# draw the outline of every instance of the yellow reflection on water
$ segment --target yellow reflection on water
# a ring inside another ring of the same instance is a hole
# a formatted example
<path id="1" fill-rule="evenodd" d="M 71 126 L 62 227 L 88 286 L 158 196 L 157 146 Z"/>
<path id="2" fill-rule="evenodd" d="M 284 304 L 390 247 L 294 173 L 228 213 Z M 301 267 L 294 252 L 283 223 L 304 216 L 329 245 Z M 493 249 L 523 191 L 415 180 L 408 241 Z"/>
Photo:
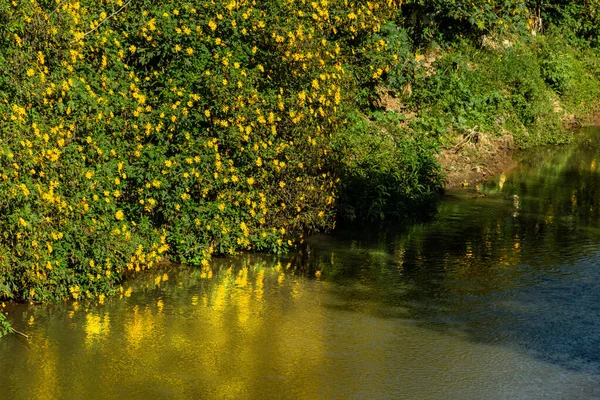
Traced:
<path id="1" fill-rule="evenodd" d="M 34 388 L 32 398 L 43 400 L 48 400 L 60 398 L 60 394 L 59 377 L 61 372 L 58 367 L 60 358 L 56 344 L 46 338 L 42 338 L 33 344 L 34 351 L 28 361 L 34 369 L 35 373 L 28 376 L 28 381 Z"/>
<path id="2" fill-rule="evenodd" d="M 241 287 L 246 287 L 248 283 L 248 269 L 249 268 L 245 267 L 239 271 L 234 283 L 236 286 Z"/>
<path id="3" fill-rule="evenodd" d="M 264 269 L 262 269 L 258 271 L 258 272 L 255 279 L 255 287 L 254 292 L 256 297 L 258 301 L 262 300 L 264 292 L 264 279 L 265 273 Z"/>
<path id="4" fill-rule="evenodd" d="M 468 258 L 472 258 L 473 256 L 473 252 L 472 245 L 470 241 L 468 241 L 466 242 L 466 246 L 465 257 Z"/>
<path id="5" fill-rule="evenodd" d="M 216 312 L 224 311 L 223 310 L 225 306 L 226 295 L 227 289 L 224 283 L 220 283 L 217 287 L 217 288 L 214 292 L 212 302 L 214 309 L 215 313 Z"/>
<path id="6" fill-rule="evenodd" d="M 128 319 L 125 323 L 124 329 L 127 342 L 127 350 L 132 353 L 137 351 L 145 340 L 152 339 L 155 328 L 155 318 L 149 308 L 145 308 L 141 311 L 139 305 L 135 305 L 131 311 Z"/>
<path id="7" fill-rule="evenodd" d="M 85 340 L 88 347 L 101 340 L 107 337 L 110 332 L 110 317 L 108 313 L 105 313 L 102 317 L 97 313 L 91 312 L 86 315 L 85 325 L 84 328 L 86 336 Z"/>
<path id="8" fill-rule="evenodd" d="M 500 189 L 501 190 L 502 190 L 506 181 L 507 177 L 505 173 L 503 173 L 505 172 L 501 173 L 498 184 Z"/>

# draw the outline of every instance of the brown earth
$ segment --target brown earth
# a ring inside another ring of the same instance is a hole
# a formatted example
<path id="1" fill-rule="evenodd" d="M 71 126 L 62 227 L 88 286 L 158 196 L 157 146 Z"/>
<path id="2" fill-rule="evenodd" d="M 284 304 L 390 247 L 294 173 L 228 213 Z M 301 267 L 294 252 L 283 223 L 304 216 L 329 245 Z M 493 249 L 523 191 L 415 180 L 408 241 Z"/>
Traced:
<path id="1" fill-rule="evenodd" d="M 496 138 L 484 133 L 471 132 L 459 137 L 453 146 L 442 150 L 437 157 L 438 161 L 442 167 L 446 178 L 445 187 L 448 188 L 473 186 L 496 174 L 513 168 L 517 164 L 512 158 L 517 149 L 513 137 L 509 134 Z"/>
<path id="2" fill-rule="evenodd" d="M 443 150 L 436 156 L 446 176 L 445 188 L 452 188 L 473 186 L 486 180 L 491 176 L 513 169 L 517 164 L 513 157 L 518 150 L 518 146 L 514 142 L 512 135 L 506 134 L 501 137 L 495 138 L 488 134 L 476 132 L 470 132 L 456 138 L 454 145 Z M 574 130 L 586 126 L 600 126 L 600 112 L 594 112 L 580 118 L 573 116 L 564 119 L 565 125 L 570 129 Z"/>
<path id="3" fill-rule="evenodd" d="M 593 126 L 600 127 L 600 112 L 595 112 L 597 113 L 591 114 L 585 118 L 581 121 L 581 125 L 586 126 Z"/>

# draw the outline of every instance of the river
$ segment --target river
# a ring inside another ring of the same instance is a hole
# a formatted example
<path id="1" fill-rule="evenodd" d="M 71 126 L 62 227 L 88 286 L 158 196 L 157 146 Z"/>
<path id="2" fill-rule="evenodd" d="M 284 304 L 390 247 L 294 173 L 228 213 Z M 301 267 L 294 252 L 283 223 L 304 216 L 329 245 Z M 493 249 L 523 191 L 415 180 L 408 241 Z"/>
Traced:
<path id="1" fill-rule="evenodd" d="M 0 398 L 7 399 L 370 399 L 600 399 L 600 132 L 587 130 L 570 146 L 538 149 L 521 154 L 519 166 L 475 188 L 449 191 L 431 221 L 377 231 L 367 230 L 314 236 L 301 253 L 284 256 L 247 255 L 216 260 L 211 270 L 168 265 L 139 275 L 125 284 L 121 295 L 97 304 L 66 302 L 39 306 L 7 305 L 14 327 L 32 337 L 28 340 L 13 334 L 0 340 Z"/>

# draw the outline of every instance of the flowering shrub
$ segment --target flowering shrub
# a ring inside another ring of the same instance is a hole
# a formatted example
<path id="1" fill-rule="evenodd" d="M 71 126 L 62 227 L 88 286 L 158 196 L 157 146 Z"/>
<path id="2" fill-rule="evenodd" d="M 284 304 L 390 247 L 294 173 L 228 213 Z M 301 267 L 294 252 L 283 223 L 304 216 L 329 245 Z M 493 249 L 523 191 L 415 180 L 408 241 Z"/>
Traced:
<path id="1" fill-rule="evenodd" d="M 0 295 L 18 300 L 41 301 L 53 298 L 91 297 L 115 290 L 127 271 L 145 269 L 166 257 L 207 267 L 211 256 L 248 249 L 282 251 L 305 232 L 333 227 L 337 179 L 329 168 L 332 137 L 340 131 L 344 113 L 358 87 L 354 80 L 359 67 L 369 72 L 361 85 L 379 79 L 392 55 L 385 56 L 386 42 L 373 38 L 386 18 L 398 9 L 391 1 L 353 2 L 339 0 L 307 2 L 281 1 L 122 1 L 35 0 L 0 4 L 0 70 L 7 72 L 0 77 L 0 215 Z"/>

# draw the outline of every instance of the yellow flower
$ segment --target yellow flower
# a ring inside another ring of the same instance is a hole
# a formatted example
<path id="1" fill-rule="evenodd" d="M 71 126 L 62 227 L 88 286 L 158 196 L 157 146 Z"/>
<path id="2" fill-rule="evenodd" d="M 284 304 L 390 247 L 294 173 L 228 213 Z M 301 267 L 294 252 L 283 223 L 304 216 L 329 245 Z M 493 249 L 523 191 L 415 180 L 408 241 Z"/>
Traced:
<path id="1" fill-rule="evenodd" d="M 21 184 L 20 187 L 23 193 L 26 197 L 29 196 L 30 192 L 26 185 L 25 184 Z"/>
<path id="2" fill-rule="evenodd" d="M 213 31 L 215 31 L 217 27 L 217 25 L 214 21 L 210 20 L 208 24 L 210 29 Z"/>
<path id="3" fill-rule="evenodd" d="M 250 185 L 253 185 L 255 183 L 255 179 L 252 177 L 251 177 L 247 179 L 247 183 Z"/>
<path id="4" fill-rule="evenodd" d="M 118 210 L 115 214 L 115 218 L 118 220 L 123 220 L 124 216 L 124 214 L 122 210 Z"/>

